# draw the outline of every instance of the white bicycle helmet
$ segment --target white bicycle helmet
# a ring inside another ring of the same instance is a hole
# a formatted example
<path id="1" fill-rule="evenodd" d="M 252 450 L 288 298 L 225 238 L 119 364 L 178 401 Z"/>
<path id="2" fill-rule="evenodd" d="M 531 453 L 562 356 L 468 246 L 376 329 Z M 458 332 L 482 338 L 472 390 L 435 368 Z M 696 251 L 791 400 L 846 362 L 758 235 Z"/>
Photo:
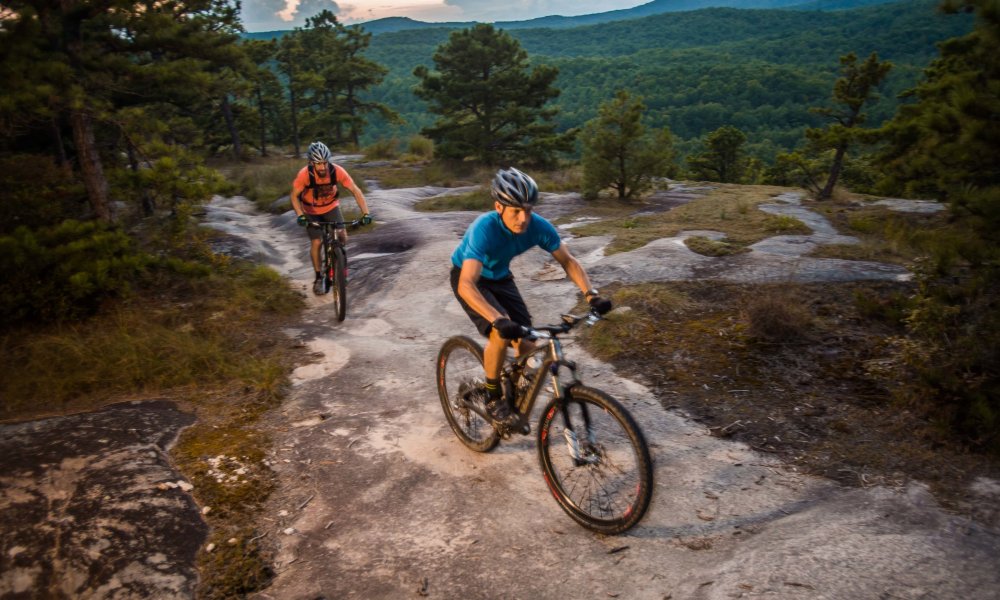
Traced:
<path id="1" fill-rule="evenodd" d="M 515 168 L 511 168 L 498 170 L 491 183 L 491 195 L 494 200 L 505 206 L 510 206 L 518 208 L 531 208 L 538 202 L 538 189 L 535 181 L 528 175 Z"/>
<path id="2" fill-rule="evenodd" d="M 316 163 L 321 162 L 327 162 L 332 159 L 332 155 L 328 147 L 323 142 L 317 141 L 310 144 L 308 148 L 307 154 L 310 162 Z"/>

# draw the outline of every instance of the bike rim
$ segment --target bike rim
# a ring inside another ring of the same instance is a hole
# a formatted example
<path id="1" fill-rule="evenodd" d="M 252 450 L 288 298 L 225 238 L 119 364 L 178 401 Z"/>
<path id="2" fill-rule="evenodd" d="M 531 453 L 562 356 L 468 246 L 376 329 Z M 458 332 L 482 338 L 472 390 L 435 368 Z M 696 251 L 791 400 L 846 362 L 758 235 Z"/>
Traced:
<path id="1" fill-rule="evenodd" d="M 552 404 L 545 416 L 541 442 L 551 478 L 547 480 L 553 493 L 566 510 L 586 525 L 616 525 L 630 522 L 644 504 L 644 465 L 629 432 L 611 411 L 593 402 L 586 402 L 596 443 L 591 447 L 583 426 L 583 419 L 580 412 L 581 402 L 570 402 L 568 406 L 579 448 L 575 457 L 566 438 L 566 428 L 557 404 Z"/>
<path id="2" fill-rule="evenodd" d="M 471 389 L 480 387 L 483 382 L 483 367 L 479 358 L 470 350 L 462 346 L 457 346 L 449 352 L 443 365 L 439 365 L 439 385 L 442 389 L 443 403 L 451 425 L 460 438 L 469 445 L 476 446 L 480 445 L 492 447 L 497 432 L 490 423 L 468 405 L 461 397 L 462 393 Z M 481 401 L 476 400 L 477 408 L 483 410 Z"/>

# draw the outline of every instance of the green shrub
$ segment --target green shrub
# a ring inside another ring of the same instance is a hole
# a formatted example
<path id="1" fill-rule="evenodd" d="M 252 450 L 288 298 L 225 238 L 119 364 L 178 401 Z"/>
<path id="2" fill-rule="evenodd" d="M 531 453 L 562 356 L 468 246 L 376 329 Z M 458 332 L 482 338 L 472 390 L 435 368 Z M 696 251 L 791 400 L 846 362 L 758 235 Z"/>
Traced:
<path id="1" fill-rule="evenodd" d="M 905 318 L 909 335 L 899 354 L 905 371 L 899 375 L 903 384 L 897 393 L 901 401 L 977 449 L 1000 455 L 1000 261 L 995 254 L 993 262 L 972 271 L 956 271 L 941 277 L 937 271 L 938 261 L 926 261 L 918 267 L 919 289 Z"/>
<path id="2" fill-rule="evenodd" d="M 3 192 L 3 200 L 0 204 L 0 235 L 9 234 L 19 227 L 39 228 L 49 227 L 71 215 L 83 215 L 89 210 L 84 185 L 74 178 L 71 167 L 58 167 L 49 156 L 22 154 L 0 156 L 0 188 Z"/>
<path id="3" fill-rule="evenodd" d="M 408 153 L 416 157 L 427 160 L 433 159 L 434 153 L 434 144 L 432 140 L 420 135 L 411 136 L 408 142 Z"/>
<path id="4" fill-rule="evenodd" d="M 374 142 L 370 145 L 364 148 L 362 152 L 367 159 L 380 159 L 387 160 L 399 158 L 399 140 L 395 138 L 382 138 Z"/>
<path id="5" fill-rule="evenodd" d="M 105 298 L 125 295 L 137 276 L 154 260 L 149 256 L 136 250 L 130 237 L 118 228 L 98 223 L 68 220 L 54 227 L 34 230 L 22 226 L 9 235 L 0 238 L 0 328 L 20 321 L 55 322 L 93 314 Z"/>

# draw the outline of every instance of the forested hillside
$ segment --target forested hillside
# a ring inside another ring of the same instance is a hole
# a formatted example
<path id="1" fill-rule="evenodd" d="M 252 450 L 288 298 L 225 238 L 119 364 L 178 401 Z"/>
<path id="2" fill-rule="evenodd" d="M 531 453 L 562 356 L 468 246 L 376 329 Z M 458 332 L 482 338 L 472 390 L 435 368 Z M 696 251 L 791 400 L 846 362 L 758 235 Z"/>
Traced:
<path id="1" fill-rule="evenodd" d="M 913 86 L 923 69 L 936 54 L 936 42 L 965 34 L 972 26 L 971 16 L 939 14 L 936 0 L 922 0 L 845 11 L 825 12 L 719 9 L 655 15 L 640 19 L 572 29 L 528 29 L 511 31 L 536 63 L 559 67 L 558 126 L 564 130 L 581 125 L 596 115 L 597 106 L 622 88 L 645 98 L 652 126 L 667 125 L 680 140 L 678 147 L 683 152 L 691 148 L 695 140 L 725 124 L 735 125 L 748 134 L 748 148 L 764 160 L 801 142 L 803 129 L 821 124 L 808 108 L 826 103 L 836 74 L 838 57 L 851 51 L 863 56 L 875 51 L 895 65 L 880 98 L 869 111 L 874 125 L 890 117 L 898 105 L 897 94 Z M 407 124 L 390 128 L 376 121 L 367 131 L 367 140 L 394 134 L 402 136 L 428 125 L 432 118 L 411 91 L 416 82 L 411 70 L 420 64 L 431 65 L 435 48 L 449 38 L 450 28 L 402 31 L 374 36 L 367 56 L 390 69 L 384 83 L 373 91 L 375 98 L 400 112 Z"/>

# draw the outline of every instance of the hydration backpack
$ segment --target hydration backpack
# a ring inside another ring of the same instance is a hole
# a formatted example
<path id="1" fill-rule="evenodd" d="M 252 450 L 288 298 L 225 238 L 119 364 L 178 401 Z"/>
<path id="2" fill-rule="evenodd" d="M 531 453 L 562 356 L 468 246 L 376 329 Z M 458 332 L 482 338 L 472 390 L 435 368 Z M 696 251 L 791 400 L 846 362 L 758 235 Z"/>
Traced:
<path id="1" fill-rule="evenodd" d="M 299 198 L 300 202 L 310 206 L 327 206 L 337 201 L 339 194 L 339 189 L 336 182 L 336 167 L 332 162 L 328 162 L 329 183 L 317 183 L 313 164 L 309 163 L 308 168 L 309 183 L 300 193 Z M 310 201 L 307 197 L 306 191 L 313 190 L 312 198 L 316 201 Z"/>

